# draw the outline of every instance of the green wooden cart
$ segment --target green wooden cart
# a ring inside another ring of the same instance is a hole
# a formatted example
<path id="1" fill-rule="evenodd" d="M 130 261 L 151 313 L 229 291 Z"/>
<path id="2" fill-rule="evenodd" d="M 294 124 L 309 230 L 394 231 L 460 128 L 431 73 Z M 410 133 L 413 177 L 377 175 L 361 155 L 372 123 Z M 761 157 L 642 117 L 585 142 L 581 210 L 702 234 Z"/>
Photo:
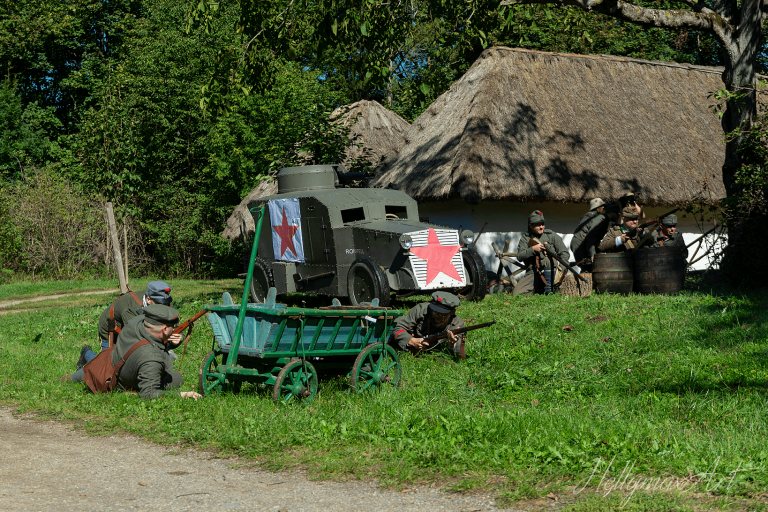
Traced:
<path id="1" fill-rule="evenodd" d="M 401 366 L 396 352 L 387 342 L 395 319 L 405 312 L 378 306 L 376 300 L 369 305 L 351 306 L 334 305 L 324 308 L 296 308 L 276 303 L 276 288 L 270 288 L 263 303 L 248 303 L 258 243 L 254 242 L 241 304 L 235 304 L 226 292 L 221 304 L 204 306 L 214 336 L 213 349 L 204 360 L 199 373 L 199 390 L 206 395 L 222 392 L 225 388 L 237 392 L 245 381 L 273 386 L 273 400 L 281 402 L 300 400 L 311 401 L 317 394 L 319 375 L 348 375 L 353 390 L 359 392 L 382 386 L 399 386 L 401 379 Z M 256 242 L 260 234 L 263 208 L 253 208 L 257 220 Z"/>

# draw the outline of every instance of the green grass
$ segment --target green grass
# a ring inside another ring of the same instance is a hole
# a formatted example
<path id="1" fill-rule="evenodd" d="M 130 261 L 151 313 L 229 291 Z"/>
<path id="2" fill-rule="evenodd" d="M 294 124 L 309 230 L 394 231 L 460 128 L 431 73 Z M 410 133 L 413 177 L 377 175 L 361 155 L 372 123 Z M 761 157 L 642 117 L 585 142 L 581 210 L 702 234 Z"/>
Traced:
<path id="1" fill-rule="evenodd" d="M 550 493 L 569 497 L 566 510 L 611 510 L 618 492 L 603 498 L 596 476 L 586 488 L 596 491 L 572 498 L 572 488 L 587 479 L 598 464 L 597 476 L 614 460 L 606 478 L 618 478 L 627 463 L 634 477 L 698 476 L 699 483 L 673 495 L 636 492 L 626 510 L 698 510 L 693 495 L 717 508 L 740 509 L 744 500 L 754 509 L 768 484 L 767 358 L 766 295 L 720 296 L 686 292 L 678 296 L 595 296 L 588 298 L 491 296 L 482 302 L 462 305 L 459 313 L 470 323 L 497 320 L 496 326 L 469 334 L 467 361 L 455 363 L 448 354 L 402 355 L 404 386 L 360 397 L 350 394 L 344 377 L 321 381 L 322 393 L 310 407 L 273 405 L 270 391 L 247 385 L 240 395 L 225 394 L 196 402 L 172 397 L 147 402 L 130 395 L 92 396 L 81 386 L 58 383 L 59 376 L 72 372 L 81 344 L 95 340 L 97 318 L 110 301 L 109 296 L 91 296 L 73 306 L 59 304 L 45 311 L 12 313 L 0 318 L 0 401 L 47 417 L 78 421 L 91 433 L 128 431 L 162 443 L 215 450 L 257 460 L 263 467 L 277 469 L 300 465 L 321 478 L 374 478 L 397 487 L 437 481 L 459 492 L 492 488 L 506 501 L 540 499 Z M 238 297 L 240 282 L 173 281 L 176 305 L 186 318 L 227 290 Z M 185 378 L 185 391 L 196 386 L 199 367 L 212 345 L 208 322 L 198 322 L 186 355 L 176 366 Z M 714 470 L 718 481 L 738 468 L 729 488 L 725 482 L 707 493 L 706 473 Z"/>
<path id="2" fill-rule="evenodd" d="M 76 281 L 45 281 L 23 282 L 14 282 L 0 285 L 0 302 L 29 298 L 33 298 L 37 296 L 61 294 L 114 289 L 119 289 L 119 284 L 117 280 L 95 279 L 90 280 Z M 140 283 L 145 287 L 147 280 Z M 132 282 L 132 287 L 136 290 L 137 282 L 135 287 Z"/>

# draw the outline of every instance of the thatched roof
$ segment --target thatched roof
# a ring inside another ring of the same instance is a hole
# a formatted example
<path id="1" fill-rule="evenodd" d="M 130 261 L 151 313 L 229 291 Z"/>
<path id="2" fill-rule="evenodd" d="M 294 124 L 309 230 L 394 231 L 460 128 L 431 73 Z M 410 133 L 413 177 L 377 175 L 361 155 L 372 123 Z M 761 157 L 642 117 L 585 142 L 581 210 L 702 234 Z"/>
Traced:
<path id="1" fill-rule="evenodd" d="M 559 54 L 498 47 L 486 50 L 463 77 L 444 93 L 414 122 L 396 159 L 386 163 L 373 186 L 398 188 L 421 202 L 459 196 L 469 203 L 506 199 L 541 199 L 583 202 L 594 197 L 617 198 L 628 190 L 638 193 L 644 204 L 678 204 L 698 196 L 713 200 L 725 197 L 721 170 L 724 160 L 723 132 L 717 116 L 712 112 L 707 94 L 723 87 L 722 69 L 603 56 Z"/>
<path id="2" fill-rule="evenodd" d="M 353 123 L 350 132 L 350 137 L 357 137 L 356 142 L 361 143 L 371 151 L 370 163 L 373 167 L 377 167 L 381 162 L 383 158 L 390 159 L 406 144 L 405 133 L 410 128 L 410 124 L 397 114 L 384 107 L 376 101 L 361 100 L 352 104 L 339 107 L 332 112 L 331 118 L 338 118 L 338 122 L 346 124 Z M 347 159 L 342 164 L 348 166 L 349 160 L 358 156 L 363 152 L 363 148 L 353 144 L 346 152 Z"/>
<path id="3" fill-rule="evenodd" d="M 251 214 L 248 209 L 248 204 L 257 199 L 278 193 L 277 192 L 277 180 L 263 180 L 241 201 L 227 221 L 227 226 L 221 236 L 232 241 L 236 240 L 241 237 L 244 231 L 250 238 L 255 232 L 255 225 Z"/>

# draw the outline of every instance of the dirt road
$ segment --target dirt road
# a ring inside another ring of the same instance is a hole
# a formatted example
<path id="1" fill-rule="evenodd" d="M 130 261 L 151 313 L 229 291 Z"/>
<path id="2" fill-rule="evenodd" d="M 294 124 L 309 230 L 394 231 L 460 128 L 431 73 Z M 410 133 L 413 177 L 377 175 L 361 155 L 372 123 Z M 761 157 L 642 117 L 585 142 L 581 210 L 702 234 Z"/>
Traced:
<path id="1" fill-rule="evenodd" d="M 462 496 L 424 487 L 405 493 L 381 489 L 371 482 L 352 482 L 342 483 L 310 480 L 302 473 L 274 473 L 246 466 L 244 461 L 233 459 L 214 459 L 208 454 L 192 451 L 176 455 L 168 448 L 150 444 L 131 436 L 88 437 L 61 423 L 14 417 L 9 409 L 0 409 L 0 511 L 105 511 L 132 510 L 164 512 L 194 510 L 261 511 L 455 511 L 474 512 L 496 510 L 491 496 Z"/>

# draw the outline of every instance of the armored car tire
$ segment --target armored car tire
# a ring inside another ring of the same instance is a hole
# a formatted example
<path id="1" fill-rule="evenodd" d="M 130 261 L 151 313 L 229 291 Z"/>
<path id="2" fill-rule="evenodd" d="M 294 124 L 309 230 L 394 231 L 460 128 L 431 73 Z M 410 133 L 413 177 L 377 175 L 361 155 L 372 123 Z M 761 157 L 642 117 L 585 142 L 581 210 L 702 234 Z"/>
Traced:
<path id="1" fill-rule="evenodd" d="M 347 283 L 347 292 L 352 305 L 357 306 L 364 302 L 372 302 L 374 298 L 379 298 L 379 306 L 384 307 L 390 307 L 391 293 L 390 287 L 385 273 L 380 264 L 374 259 L 370 257 L 362 257 L 353 262 L 348 272 Z"/>
<path id="2" fill-rule="evenodd" d="M 485 266 L 479 254 L 473 250 L 462 251 L 463 262 L 471 283 L 470 285 L 457 291 L 458 296 L 463 300 L 467 300 L 478 301 L 483 299 L 488 291 L 488 280 Z"/>
<path id="3" fill-rule="evenodd" d="M 275 286 L 273 274 L 271 266 L 267 261 L 258 257 L 255 260 L 254 265 L 253 276 L 250 289 L 250 293 L 251 301 L 255 303 L 264 303 L 268 292 L 269 288 Z"/>

